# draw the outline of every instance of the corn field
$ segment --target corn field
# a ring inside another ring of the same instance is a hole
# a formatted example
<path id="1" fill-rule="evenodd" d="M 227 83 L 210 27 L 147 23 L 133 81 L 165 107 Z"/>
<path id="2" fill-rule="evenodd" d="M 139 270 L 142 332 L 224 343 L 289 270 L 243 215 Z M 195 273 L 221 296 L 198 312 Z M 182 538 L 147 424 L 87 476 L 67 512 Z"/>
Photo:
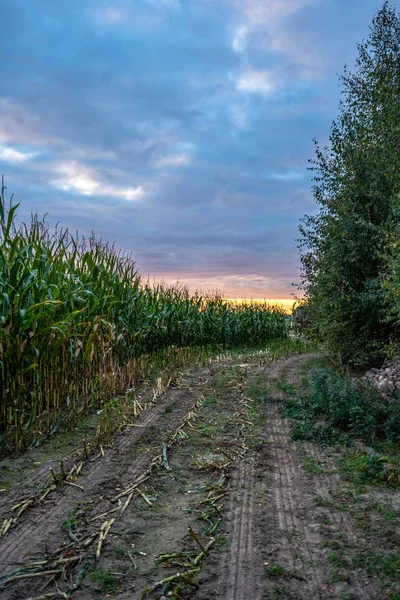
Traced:
<path id="1" fill-rule="evenodd" d="M 93 236 L 87 239 L 72 235 L 65 229 L 51 230 L 44 220 L 33 217 L 30 225 L 16 225 L 17 205 L 5 202 L 3 185 L 0 206 L 0 384 L 0 446 L 3 452 L 22 449 L 56 430 L 61 420 L 73 427 L 80 416 L 98 407 L 145 376 L 148 363 L 160 355 L 169 361 L 188 348 L 226 349 L 236 347 L 258 347 L 287 336 L 287 324 L 281 310 L 262 303 L 233 304 L 219 296 L 190 295 L 185 287 L 143 284 L 131 256 L 119 252 L 112 246 L 101 242 Z"/>

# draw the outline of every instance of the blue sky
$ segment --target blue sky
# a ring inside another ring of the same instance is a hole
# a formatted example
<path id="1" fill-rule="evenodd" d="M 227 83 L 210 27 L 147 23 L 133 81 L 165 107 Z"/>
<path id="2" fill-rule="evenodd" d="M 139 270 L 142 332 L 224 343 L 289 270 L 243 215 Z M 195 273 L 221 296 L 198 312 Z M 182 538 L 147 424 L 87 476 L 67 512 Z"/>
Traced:
<path id="1" fill-rule="evenodd" d="M 313 156 L 313 138 L 326 143 L 340 97 L 338 77 L 345 63 L 352 65 L 357 54 L 357 43 L 366 37 L 371 19 L 382 3 L 375 0 L 82 0 L 0 0 L 2 32 L 0 39 L 0 164 L 9 192 L 14 192 L 21 220 L 28 220 L 31 212 L 48 213 L 50 223 L 59 222 L 86 235 L 94 230 L 99 236 L 132 253 L 141 275 L 188 283 L 192 289 L 219 289 L 230 297 L 288 298 L 293 291 L 292 282 L 298 281 L 297 225 L 301 216 L 315 210 L 306 160 Z"/>

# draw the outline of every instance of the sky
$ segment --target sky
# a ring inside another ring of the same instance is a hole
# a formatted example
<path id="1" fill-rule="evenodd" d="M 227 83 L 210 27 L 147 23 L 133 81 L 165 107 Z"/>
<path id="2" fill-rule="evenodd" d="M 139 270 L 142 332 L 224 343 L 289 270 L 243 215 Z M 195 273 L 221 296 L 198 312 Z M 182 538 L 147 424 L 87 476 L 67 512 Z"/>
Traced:
<path id="1" fill-rule="evenodd" d="M 172 282 L 179 280 L 194 290 L 219 290 L 227 297 L 290 299 L 299 280 L 298 225 L 301 216 L 315 212 L 308 161 L 314 154 L 313 138 L 324 144 L 328 141 L 331 122 L 337 114 L 340 92 L 339 77 L 345 63 L 352 67 L 357 53 L 357 43 L 367 36 L 372 17 L 383 4 L 374 0 L 111 0 L 0 0 L 0 67 L 0 171 L 5 175 L 8 195 L 14 192 L 20 220 L 28 221 L 31 213 L 47 214 L 50 224 L 60 223 L 87 236 L 93 231 L 104 240 L 114 242 L 117 248 L 131 253 L 142 276 Z"/>

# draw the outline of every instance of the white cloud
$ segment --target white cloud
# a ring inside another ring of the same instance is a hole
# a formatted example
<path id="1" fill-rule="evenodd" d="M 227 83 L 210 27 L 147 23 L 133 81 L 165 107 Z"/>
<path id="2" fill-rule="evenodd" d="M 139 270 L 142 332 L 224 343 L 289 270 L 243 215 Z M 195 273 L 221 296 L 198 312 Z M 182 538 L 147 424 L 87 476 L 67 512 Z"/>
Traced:
<path id="1" fill-rule="evenodd" d="M 233 38 L 232 45 L 233 50 L 239 53 L 241 53 L 245 50 L 247 41 L 248 28 L 244 26 L 238 28 L 235 33 Z"/>
<path id="2" fill-rule="evenodd" d="M 131 23 L 132 19 L 132 15 L 131 12 L 125 3 L 120 1 L 103 0 L 93 11 L 92 16 L 97 24 L 104 26 L 108 26 L 112 27 L 117 26 L 124 26 Z"/>
<path id="3" fill-rule="evenodd" d="M 169 166 L 173 167 L 174 166 L 183 166 L 189 164 L 191 160 L 190 156 L 184 153 L 168 155 L 163 156 L 157 160 L 157 165 L 161 167 Z"/>
<path id="4" fill-rule="evenodd" d="M 240 11 L 246 15 L 252 22 L 259 22 L 260 20 L 268 22 L 287 17 L 297 12 L 307 5 L 318 3 L 319 0 L 225 0 L 230 4 L 235 6 Z"/>
<path id="5" fill-rule="evenodd" d="M 109 0 L 109 2 L 103 2 L 100 6 L 96 7 L 92 13 L 92 17 L 96 25 L 107 28 L 115 28 L 127 30 L 131 32 L 157 28 L 162 21 L 161 11 L 150 11 L 146 10 L 146 2 L 141 7 L 134 3 L 118 2 Z M 167 2 L 162 2 L 163 6 Z M 170 1 L 174 4 L 174 0 Z M 148 0 L 148 4 L 151 2 Z"/>
<path id="6" fill-rule="evenodd" d="M 125 12 L 120 9 L 109 7 L 110 8 L 106 8 L 101 14 L 101 19 L 108 23 L 113 24 L 119 23 L 123 21 L 125 17 Z"/>
<path id="7" fill-rule="evenodd" d="M 105 185 L 97 179 L 90 169 L 78 163 L 71 162 L 62 164 L 54 169 L 62 176 L 49 182 L 55 187 L 64 191 L 89 196 L 104 196 L 121 198 L 128 201 L 136 200 L 145 194 L 142 186 L 132 187 L 121 187 Z"/>
<path id="8" fill-rule="evenodd" d="M 26 162 L 34 158 L 38 153 L 24 153 L 7 146 L 0 146 L 0 160 L 14 164 L 18 164 Z"/>
<path id="9" fill-rule="evenodd" d="M 270 172 L 269 177 L 276 180 L 287 181 L 292 181 L 300 179 L 303 177 L 303 174 L 297 171 L 287 171 L 289 172 L 281 173 L 271 173 Z"/>
<path id="10" fill-rule="evenodd" d="M 65 153 L 67 160 L 71 157 L 71 160 L 76 159 L 90 160 L 97 159 L 108 159 L 113 160 L 117 159 L 115 151 L 109 150 L 105 151 L 97 147 L 88 146 L 86 147 L 72 147 L 67 149 Z"/>
<path id="11" fill-rule="evenodd" d="M 236 31 L 233 38 L 232 47 L 236 52 L 244 53 L 246 49 L 246 41 L 251 37 L 256 40 L 260 48 L 268 52 L 273 51 L 287 56 L 292 63 L 298 65 L 301 77 L 308 80 L 320 75 L 323 70 L 323 64 L 321 56 L 321 48 L 315 45 L 309 35 L 301 31 L 289 30 L 286 23 L 288 18 L 308 6 L 320 4 L 328 0 L 222 0 L 231 5 L 241 13 L 245 20 L 244 24 Z"/>
<path id="12" fill-rule="evenodd" d="M 120 188 L 120 189 L 112 187 L 108 187 L 104 188 L 103 195 L 120 197 L 126 200 L 131 201 L 136 200 L 144 195 L 144 190 L 142 186 L 138 186 L 134 188 Z"/>
<path id="13" fill-rule="evenodd" d="M 268 71 L 248 69 L 239 76 L 236 87 L 240 91 L 252 93 L 259 93 L 266 94 L 271 92 L 275 88 L 275 83 L 272 79 L 271 75 Z"/>

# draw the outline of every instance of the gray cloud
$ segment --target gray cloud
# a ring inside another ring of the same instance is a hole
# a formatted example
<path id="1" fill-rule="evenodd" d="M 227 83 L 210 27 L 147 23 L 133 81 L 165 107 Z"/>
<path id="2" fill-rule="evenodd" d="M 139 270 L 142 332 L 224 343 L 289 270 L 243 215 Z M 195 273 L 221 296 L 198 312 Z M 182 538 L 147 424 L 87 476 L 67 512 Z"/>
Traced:
<path id="1" fill-rule="evenodd" d="M 325 140 L 340 97 L 336 73 L 355 56 L 356 42 L 364 36 L 376 6 L 373 0 L 296 0 L 187 0 L 163 0 L 133 3 L 127 0 L 56 3 L 51 0 L 39 0 L 33 4 L 16 0 L 0 4 L 2 78 L 0 82 L 0 164 L 10 189 L 21 203 L 20 218 L 27 220 L 31 212 L 50 213 L 51 223 L 58 221 L 87 234 L 94 230 L 105 240 L 115 241 L 117 246 L 133 253 L 141 273 L 190 282 L 191 287 L 218 287 L 230 295 L 289 296 L 292 291 L 291 282 L 298 279 L 297 222 L 304 213 L 314 211 L 306 160 L 313 154 L 313 136 Z"/>

